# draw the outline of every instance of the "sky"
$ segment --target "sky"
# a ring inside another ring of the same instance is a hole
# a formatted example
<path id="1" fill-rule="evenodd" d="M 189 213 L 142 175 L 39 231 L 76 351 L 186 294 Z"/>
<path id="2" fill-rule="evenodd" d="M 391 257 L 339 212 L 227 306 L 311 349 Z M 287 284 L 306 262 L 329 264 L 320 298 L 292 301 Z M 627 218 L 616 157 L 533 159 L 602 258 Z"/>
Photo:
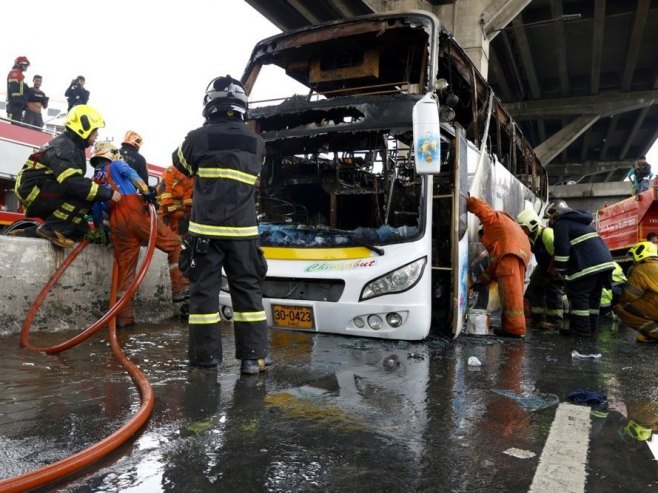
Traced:
<path id="1" fill-rule="evenodd" d="M 127 129 L 135 130 L 142 136 L 144 143 L 140 151 L 150 163 L 167 167 L 171 162 L 171 155 L 189 131 L 202 125 L 202 102 L 206 87 L 213 78 L 229 74 L 237 79 L 241 77 L 254 45 L 261 39 L 277 34 L 281 31 L 243 0 L 163 0 L 159 1 L 119 0 L 106 1 L 32 0 L 21 9 L 26 17 L 24 22 L 17 21 L 16 13 L 7 12 L 20 4 L 4 8 L 5 19 L 0 47 L 0 59 L 8 72 L 17 56 L 27 56 L 31 64 L 24 76 L 31 87 L 34 74 L 43 76 L 42 90 L 51 98 L 51 107 L 56 107 L 54 99 L 60 99 L 60 107 L 66 110 L 65 91 L 73 78 L 82 74 L 86 79 L 85 88 L 90 91 L 89 105 L 94 106 L 104 117 L 107 126 L 100 131 L 100 139 L 112 138 L 119 145 Z"/>
<path id="2" fill-rule="evenodd" d="M 202 125 L 203 96 L 208 83 L 215 77 L 228 74 L 240 79 L 254 45 L 261 39 L 277 34 L 281 31 L 243 0 L 166 0 L 156 1 L 122 0 L 82 2 L 69 0 L 31 0 L 23 10 L 30 18 L 24 22 L 16 22 L 16 14 L 4 9 L 8 22 L 3 22 L 3 41 L 0 45 L 0 59 L 8 72 L 17 56 L 26 55 L 32 63 L 25 75 L 30 86 L 35 73 L 43 76 L 42 90 L 51 98 L 51 107 L 55 107 L 55 98 L 66 109 L 64 93 L 71 80 L 79 75 L 84 75 L 90 95 L 89 104 L 98 109 L 105 118 L 106 126 L 100 133 L 100 139 L 113 139 L 119 145 L 126 130 L 135 130 L 143 137 L 144 143 L 141 150 L 148 162 L 167 167 L 171 162 L 171 155 L 189 131 Z M 654 174 L 658 174 L 658 142 L 646 156 L 653 167 Z"/>

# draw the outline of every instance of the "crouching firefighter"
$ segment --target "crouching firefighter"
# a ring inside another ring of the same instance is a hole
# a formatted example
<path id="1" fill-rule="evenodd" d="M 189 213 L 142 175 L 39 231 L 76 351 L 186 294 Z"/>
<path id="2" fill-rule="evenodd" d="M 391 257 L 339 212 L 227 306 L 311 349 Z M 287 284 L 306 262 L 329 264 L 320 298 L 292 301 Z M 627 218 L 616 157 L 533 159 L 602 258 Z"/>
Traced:
<path id="1" fill-rule="evenodd" d="M 220 333 L 219 295 L 223 268 L 227 276 L 233 308 L 233 321 L 235 336 L 236 358 L 242 360 L 241 373 L 258 374 L 273 363 L 268 356 L 268 335 L 267 318 L 262 303 L 262 285 L 267 269 L 267 264 L 260 249 L 255 204 L 255 185 L 265 157 L 265 147 L 263 139 L 244 124 L 243 117 L 247 110 L 247 95 L 241 83 L 229 76 L 217 78 L 210 82 L 203 101 L 205 124 L 188 133 L 184 141 L 172 156 L 173 165 L 185 175 L 195 177 L 191 217 L 188 231 L 190 246 L 182 255 L 181 266 L 191 282 L 190 290 L 189 337 L 188 356 L 190 365 L 214 368 L 223 360 Z"/>
<path id="2" fill-rule="evenodd" d="M 628 252 L 633 259 L 635 266 L 632 271 L 625 286 L 624 292 L 618 303 L 613 306 L 615 312 L 625 324 L 639 332 L 636 341 L 658 343 L 658 252 L 655 244 L 647 241 L 636 243 Z"/>
<path id="3" fill-rule="evenodd" d="M 120 201 L 120 192 L 101 187 L 90 179 L 85 177 L 86 163 L 85 149 L 94 144 L 98 135 L 98 129 L 105 126 L 104 120 L 98 111 L 87 105 L 78 105 L 69 111 L 66 119 L 64 132 L 29 157 L 25 164 L 18 174 L 14 192 L 25 208 L 26 215 L 43 219 L 45 223 L 36 229 L 36 234 L 47 239 L 58 247 L 69 248 L 87 233 L 89 228 L 85 216 L 94 201 Z M 27 237 L 32 233 L 24 232 Z"/>
<path id="4" fill-rule="evenodd" d="M 148 186 L 128 164 L 120 160 L 119 150 L 108 142 L 99 142 L 95 145 L 93 155 L 89 162 L 95 167 L 94 180 L 104 189 L 108 188 L 121 194 L 121 198 L 118 202 L 109 204 L 109 214 L 115 260 L 118 266 L 118 280 L 117 297 L 121 298 L 134 279 L 141 243 L 150 240 L 149 216 L 146 203 L 155 199 L 155 194 L 149 190 Z M 170 279 L 174 302 L 181 302 L 188 298 L 188 281 L 180 271 L 178 264 L 181 247 L 178 236 L 158 220 L 156 242 L 156 247 L 168 255 Z M 116 316 L 117 328 L 124 328 L 135 324 L 134 313 L 134 301 L 131 299 Z M 102 220 L 102 205 L 93 208 L 94 223 L 99 224 Z"/>

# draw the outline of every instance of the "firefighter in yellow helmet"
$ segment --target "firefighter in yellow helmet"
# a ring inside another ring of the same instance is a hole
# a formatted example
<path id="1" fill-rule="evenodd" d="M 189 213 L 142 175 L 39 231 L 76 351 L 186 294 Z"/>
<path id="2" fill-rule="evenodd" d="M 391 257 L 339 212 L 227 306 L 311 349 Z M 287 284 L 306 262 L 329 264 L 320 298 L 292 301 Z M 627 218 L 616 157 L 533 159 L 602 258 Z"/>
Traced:
<path id="1" fill-rule="evenodd" d="M 658 251 L 656 245 L 647 241 L 643 241 L 634 245 L 629 251 L 635 265 L 628 279 L 623 294 L 613 309 L 623 322 L 640 333 L 637 337 L 637 342 L 649 342 L 654 343 L 658 342 Z"/>
<path id="2" fill-rule="evenodd" d="M 67 115 L 64 132 L 53 139 L 35 153 L 31 155 L 17 176 L 15 192 L 25 209 L 26 215 L 43 219 L 45 223 L 36 230 L 37 235 L 47 239 L 57 246 L 67 248 L 72 247 L 75 239 L 79 239 L 86 234 L 89 228 L 85 216 L 94 201 L 118 201 L 121 196 L 119 192 L 100 187 L 90 179 L 85 177 L 86 167 L 85 149 L 95 143 L 99 129 L 105 126 L 103 118 L 95 108 L 87 105 L 77 105 Z"/>

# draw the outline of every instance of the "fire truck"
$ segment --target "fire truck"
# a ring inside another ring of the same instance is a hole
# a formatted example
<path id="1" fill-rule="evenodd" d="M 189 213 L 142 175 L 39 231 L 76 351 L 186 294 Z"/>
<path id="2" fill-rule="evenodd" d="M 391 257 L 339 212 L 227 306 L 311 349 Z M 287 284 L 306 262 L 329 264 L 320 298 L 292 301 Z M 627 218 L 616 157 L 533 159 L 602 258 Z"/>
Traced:
<path id="1" fill-rule="evenodd" d="M 597 210 L 597 230 L 607 245 L 617 262 L 628 260 L 626 254 L 629 248 L 636 243 L 646 239 L 648 232 L 658 232 L 658 178 L 650 181 L 648 190 Z"/>

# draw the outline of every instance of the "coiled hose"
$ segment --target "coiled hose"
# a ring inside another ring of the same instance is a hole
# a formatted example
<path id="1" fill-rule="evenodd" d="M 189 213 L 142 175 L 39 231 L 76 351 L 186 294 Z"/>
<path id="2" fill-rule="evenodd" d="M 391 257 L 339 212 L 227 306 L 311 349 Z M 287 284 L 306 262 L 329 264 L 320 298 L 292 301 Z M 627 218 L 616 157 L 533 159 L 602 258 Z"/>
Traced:
<path id="1" fill-rule="evenodd" d="M 21 347 L 50 354 L 59 353 L 76 345 L 85 340 L 109 322 L 109 336 L 112 353 L 128 372 L 139 390 L 141 398 L 141 406 L 135 415 L 114 433 L 93 445 L 75 454 L 43 467 L 24 474 L 0 481 L 0 493 L 22 492 L 50 483 L 79 470 L 97 461 L 110 453 L 131 438 L 148 421 L 154 405 L 154 399 L 152 387 L 142 372 L 124 354 L 117 340 L 115 314 L 130 300 L 145 276 L 154 252 L 157 232 L 157 218 L 154 206 L 149 204 L 150 229 L 149 241 L 145 258 L 133 281 L 122 298 L 116 303 L 116 294 L 118 282 L 118 267 L 115 261 L 113 267 L 112 284 L 110 298 L 110 309 L 103 317 L 79 334 L 66 342 L 50 347 L 35 347 L 29 343 L 29 330 L 35 315 L 52 287 L 82 250 L 88 245 L 87 240 L 79 243 L 55 272 L 41 291 L 31 307 L 23 324 L 21 334 Z"/>

